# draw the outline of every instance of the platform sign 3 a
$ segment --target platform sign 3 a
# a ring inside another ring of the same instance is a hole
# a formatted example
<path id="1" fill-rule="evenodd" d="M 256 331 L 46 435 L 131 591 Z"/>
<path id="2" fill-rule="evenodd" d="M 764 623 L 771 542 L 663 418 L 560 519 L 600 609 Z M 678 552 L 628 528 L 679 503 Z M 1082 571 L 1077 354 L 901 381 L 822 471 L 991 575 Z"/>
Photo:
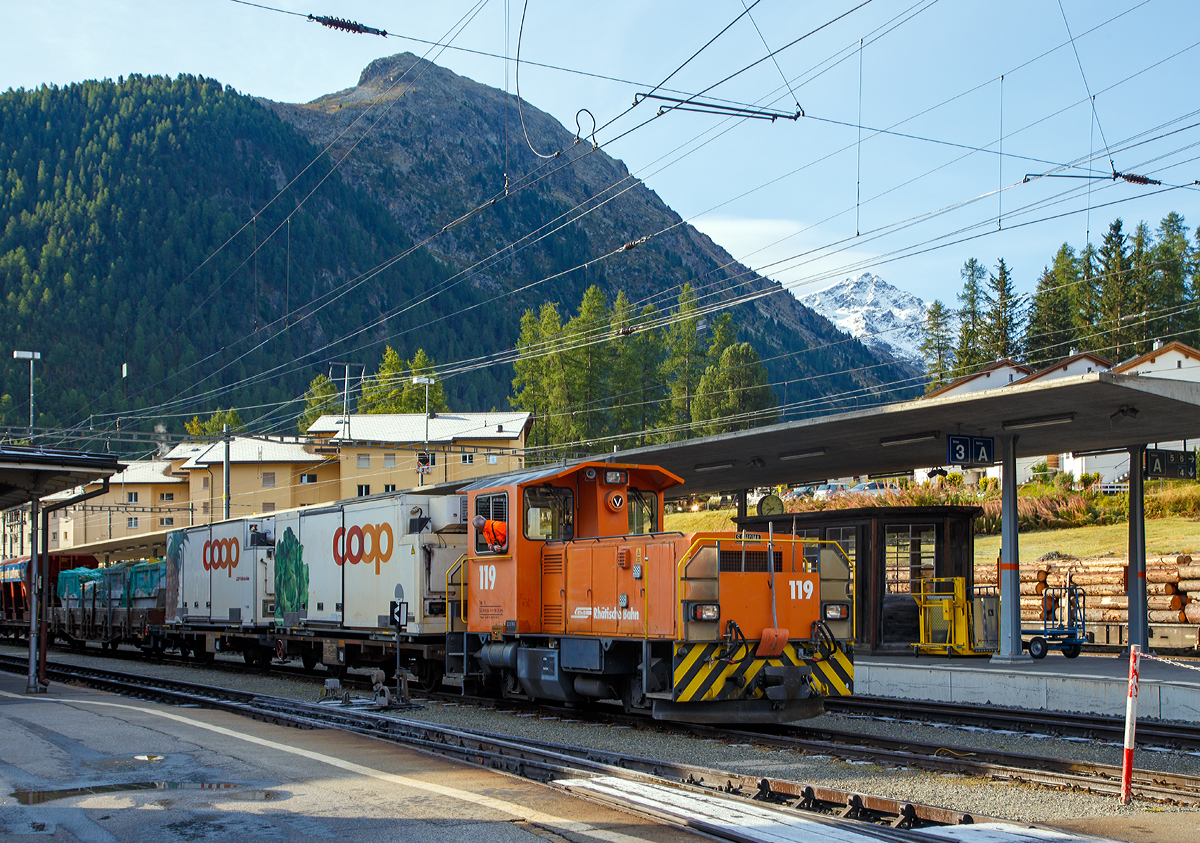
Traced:
<path id="1" fill-rule="evenodd" d="M 1145 475 L 1147 479 L 1181 479 L 1196 480 L 1196 457 L 1193 452 L 1156 449 L 1146 449 L 1144 453 L 1144 461 Z"/>
<path id="2" fill-rule="evenodd" d="M 974 437 L 958 435 L 948 435 L 947 440 L 947 464 L 966 466 L 990 466 L 994 464 L 995 460 L 994 437 Z"/>

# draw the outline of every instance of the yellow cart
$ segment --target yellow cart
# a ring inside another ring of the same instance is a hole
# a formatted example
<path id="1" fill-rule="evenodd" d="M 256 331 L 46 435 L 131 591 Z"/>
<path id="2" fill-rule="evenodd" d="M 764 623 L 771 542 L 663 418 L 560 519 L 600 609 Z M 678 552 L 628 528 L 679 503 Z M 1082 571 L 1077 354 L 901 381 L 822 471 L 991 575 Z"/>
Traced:
<path id="1" fill-rule="evenodd" d="M 912 645 L 915 657 L 925 652 L 952 656 L 991 655 L 998 651 L 999 625 L 999 591 L 995 586 L 976 588 L 968 595 L 964 577 L 928 578 L 919 580 L 920 591 L 912 596 L 918 605 L 920 641 Z"/>

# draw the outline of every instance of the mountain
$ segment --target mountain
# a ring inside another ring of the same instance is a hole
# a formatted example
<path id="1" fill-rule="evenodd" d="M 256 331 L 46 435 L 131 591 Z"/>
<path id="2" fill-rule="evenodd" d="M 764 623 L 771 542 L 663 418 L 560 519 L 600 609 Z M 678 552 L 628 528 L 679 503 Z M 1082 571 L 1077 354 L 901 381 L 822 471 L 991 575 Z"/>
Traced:
<path id="1" fill-rule="evenodd" d="M 512 364 L 486 361 L 514 348 L 522 312 L 553 300 L 565 315 L 576 309 L 588 285 L 669 311 L 685 282 L 729 312 L 766 363 L 780 401 L 816 401 L 853 393 L 861 400 L 908 372 L 842 334 L 771 281 L 751 272 L 676 214 L 617 161 L 530 105 L 523 106 L 529 140 L 540 150 L 562 151 L 553 160 L 538 159 L 526 145 L 511 97 L 405 53 L 370 63 L 355 87 L 300 105 L 253 99 L 206 77 L 142 77 L 4 92 L 0 99 L 0 313 L 14 347 L 43 351 L 37 374 L 39 425 L 78 424 L 95 414 L 101 427 L 125 415 L 125 430 L 160 420 L 174 431 L 193 413 L 235 404 L 254 430 L 288 430 L 310 378 L 340 360 L 374 371 L 386 342 L 407 358 L 423 347 L 437 364 L 480 360 L 444 382 L 449 404 L 465 410 L 507 406 Z M 0 367 L 0 424 L 24 425 L 28 383 L 20 367 Z"/>
<path id="2" fill-rule="evenodd" d="M 896 359 L 923 366 L 920 352 L 925 314 L 928 305 L 919 298 L 890 284 L 879 276 L 865 272 L 856 277 L 849 278 L 818 291 L 799 297 L 802 303 L 826 317 L 838 327 L 871 348 L 885 352 Z"/>

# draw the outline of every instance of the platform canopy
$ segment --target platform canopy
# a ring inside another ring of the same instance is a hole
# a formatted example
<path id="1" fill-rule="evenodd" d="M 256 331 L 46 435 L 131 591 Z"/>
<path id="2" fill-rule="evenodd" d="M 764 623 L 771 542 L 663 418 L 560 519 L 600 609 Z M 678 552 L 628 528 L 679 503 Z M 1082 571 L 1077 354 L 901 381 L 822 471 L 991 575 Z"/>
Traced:
<path id="1" fill-rule="evenodd" d="M 0 445 L 0 510 L 12 508 L 46 496 L 107 478 L 121 470 L 117 455 L 32 447 Z"/>
<path id="2" fill-rule="evenodd" d="M 903 402 L 732 433 L 622 451 L 609 457 L 623 463 L 644 463 L 658 465 L 684 478 L 683 494 L 693 494 L 807 482 L 854 475 L 884 475 L 947 465 L 947 435 L 995 438 L 997 464 L 1000 456 L 999 438 L 1010 434 L 1019 436 L 1015 452 L 1025 456 L 1117 450 L 1136 444 L 1162 443 L 1200 437 L 1200 383 L 1156 377 L 1096 372 L 977 392 Z"/>

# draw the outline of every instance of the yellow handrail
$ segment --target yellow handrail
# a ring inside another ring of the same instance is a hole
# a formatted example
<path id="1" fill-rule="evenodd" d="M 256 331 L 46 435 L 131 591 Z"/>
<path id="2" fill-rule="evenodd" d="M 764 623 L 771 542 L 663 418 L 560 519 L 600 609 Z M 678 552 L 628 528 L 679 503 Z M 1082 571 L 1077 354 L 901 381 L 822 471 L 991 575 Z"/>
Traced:
<path id="1" fill-rule="evenodd" d="M 463 562 L 467 557 L 468 553 L 463 553 L 454 564 L 447 571 L 445 582 L 445 591 L 447 598 L 446 631 L 447 633 L 451 631 L 452 625 L 451 617 L 449 613 L 450 603 L 450 582 L 454 572 L 460 568 Z M 460 591 L 461 604 L 460 619 L 465 620 L 466 584 L 465 579 L 460 583 L 461 587 Z"/>

